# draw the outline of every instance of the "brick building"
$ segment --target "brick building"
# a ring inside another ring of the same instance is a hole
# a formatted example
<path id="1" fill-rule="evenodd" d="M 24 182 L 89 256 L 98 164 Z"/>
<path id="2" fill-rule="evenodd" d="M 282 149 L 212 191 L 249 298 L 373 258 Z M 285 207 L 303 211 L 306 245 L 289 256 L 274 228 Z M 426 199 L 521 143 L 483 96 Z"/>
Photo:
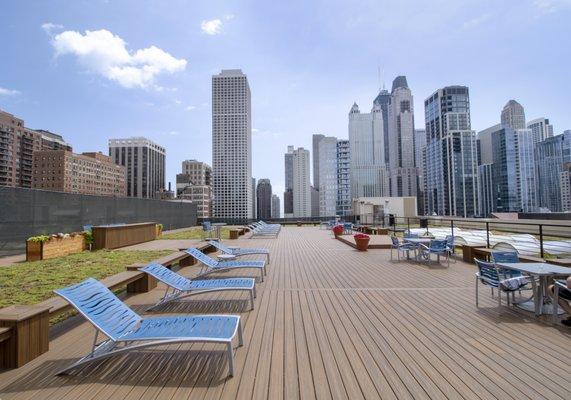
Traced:
<path id="1" fill-rule="evenodd" d="M 126 197 L 126 167 L 115 164 L 109 156 L 93 152 L 78 154 L 65 150 L 40 150 L 33 153 L 33 188 L 46 190 L 85 194 Z"/>

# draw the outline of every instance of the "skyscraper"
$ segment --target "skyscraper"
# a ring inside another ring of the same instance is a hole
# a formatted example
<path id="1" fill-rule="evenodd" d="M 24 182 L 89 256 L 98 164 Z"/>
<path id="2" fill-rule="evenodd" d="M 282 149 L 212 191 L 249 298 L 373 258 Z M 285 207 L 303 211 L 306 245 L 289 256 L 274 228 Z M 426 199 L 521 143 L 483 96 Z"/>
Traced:
<path id="1" fill-rule="evenodd" d="M 374 105 L 370 114 L 361 114 L 358 105 L 355 103 L 351 108 L 348 118 L 349 136 L 351 159 L 351 193 L 353 197 L 380 197 L 387 196 L 389 192 L 388 177 L 384 151 L 385 145 L 384 141 L 382 108 L 378 105 Z"/>
<path id="2" fill-rule="evenodd" d="M 271 218 L 274 219 L 279 219 L 280 217 L 280 199 L 278 195 L 273 194 L 271 200 Z"/>
<path id="3" fill-rule="evenodd" d="M 389 156 L 389 149 L 388 145 L 389 141 L 389 109 L 391 101 L 391 94 L 383 87 L 373 102 L 373 106 L 377 106 L 380 108 L 383 120 L 383 132 L 384 154 L 384 159 L 388 164 Z"/>
<path id="4" fill-rule="evenodd" d="M 319 184 L 320 186 L 319 179 L 319 143 L 325 136 L 321 134 L 313 134 L 312 139 L 312 144 L 313 160 L 312 164 L 313 168 L 313 186 L 319 190 Z"/>
<path id="5" fill-rule="evenodd" d="M 553 137 L 553 126 L 549 124 L 549 119 L 542 117 L 527 122 L 527 128 L 532 130 L 535 143 L 541 142 L 548 138 Z"/>
<path id="6" fill-rule="evenodd" d="M 425 172 L 425 168 L 424 155 L 426 147 L 426 133 L 425 129 L 415 129 L 414 133 L 415 149 L 415 164 L 417 169 L 418 179 L 417 200 L 418 214 L 421 215 L 424 213 L 424 186 L 425 182 L 424 178 Z"/>
<path id="7" fill-rule="evenodd" d="M 391 100 L 389 110 L 389 142 L 388 140 L 389 152 L 390 188 L 391 196 L 401 197 L 406 196 L 417 196 L 417 169 L 415 163 L 414 117 L 413 104 L 413 97 L 407 83 L 406 76 L 397 76 L 393 82 L 391 94 Z"/>
<path id="8" fill-rule="evenodd" d="M 478 173 L 477 169 L 478 157 L 478 152 L 475 132 L 471 130 L 470 115 L 469 90 L 464 86 L 449 86 L 436 91 L 425 100 L 425 116 L 427 144 L 426 148 L 425 205 L 425 214 L 431 214 L 470 217 L 478 215 Z"/>
<path id="9" fill-rule="evenodd" d="M 350 145 L 349 140 L 342 139 L 337 141 L 337 194 L 336 215 L 343 216 L 352 215 L 352 210 L 351 184 L 350 175 L 351 160 L 350 151 Z"/>
<path id="10" fill-rule="evenodd" d="M 293 217 L 311 217 L 311 195 L 310 172 L 310 156 L 309 151 L 303 148 L 300 148 L 293 150 L 292 171 L 293 169 Z"/>
<path id="11" fill-rule="evenodd" d="M 212 170 L 211 166 L 206 163 L 195 160 L 184 160 L 182 163 L 182 169 L 181 167 L 182 174 L 187 174 L 193 185 L 203 185 L 212 186 Z"/>
<path id="12" fill-rule="evenodd" d="M 115 164 L 125 166 L 127 171 L 127 196 L 131 197 L 146 198 L 155 198 L 159 195 L 157 193 L 165 188 L 165 159 L 166 153 L 165 149 L 152 141 L 143 137 L 134 137 L 122 139 L 109 139 L 109 155 Z"/>
<path id="13" fill-rule="evenodd" d="M 272 218 L 272 187 L 269 179 L 260 179 L 258 182 L 256 191 L 257 195 L 257 218 L 262 220 L 266 220 Z"/>
<path id="14" fill-rule="evenodd" d="M 571 211 L 571 163 L 565 163 L 562 168 L 560 175 L 561 197 L 562 211 L 567 212 Z"/>
<path id="15" fill-rule="evenodd" d="M 288 146 L 287 151 L 284 155 L 285 186 L 284 197 L 284 218 L 293 217 L 293 158 L 294 146 Z"/>
<path id="16" fill-rule="evenodd" d="M 214 196 L 214 216 L 220 218 L 249 219 L 253 217 L 252 163 L 251 140 L 251 95 L 247 77 L 241 70 L 222 70 L 221 73 L 212 77 L 212 167 Z"/>
<path id="17" fill-rule="evenodd" d="M 566 131 L 565 133 L 548 138 L 536 144 L 535 154 L 537 177 L 537 184 L 539 195 L 539 206 L 554 212 L 559 212 L 563 210 L 563 206 L 561 200 L 561 174 L 564 164 L 571 162 L 571 131 Z"/>
<path id="18" fill-rule="evenodd" d="M 256 186 L 256 179 L 252 177 L 251 180 L 251 187 L 253 195 L 251 206 L 252 208 L 252 216 L 253 220 L 258 218 L 257 213 L 257 205 Z"/>
<path id="19" fill-rule="evenodd" d="M 526 129 L 526 125 L 525 114 L 523 106 L 515 100 L 509 100 L 504 107 L 501 113 L 501 124 L 508 126 L 515 130 L 520 129 Z"/>
<path id="20" fill-rule="evenodd" d="M 317 148 L 318 168 L 319 174 L 318 181 L 320 185 L 318 188 L 319 194 L 319 216 L 332 216 L 336 215 L 337 199 L 337 137 L 323 137 L 319 142 Z"/>

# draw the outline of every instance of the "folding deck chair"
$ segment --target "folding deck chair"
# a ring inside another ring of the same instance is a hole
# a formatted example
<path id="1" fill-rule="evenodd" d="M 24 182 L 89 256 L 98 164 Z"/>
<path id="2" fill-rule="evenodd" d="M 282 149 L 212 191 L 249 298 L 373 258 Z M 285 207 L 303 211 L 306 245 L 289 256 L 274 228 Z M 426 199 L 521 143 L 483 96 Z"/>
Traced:
<path id="1" fill-rule="evenodd" d="M 142 318 L 113 294 L 110 290 L 97 280 L 90 278 L 80 283 L 54 291 L 66 300 L 96 328 L 95 336 L 91 352 L 70 366 L 58 372 L 57 375 L 65 374 L 69 371 L 83 364 L 117 355 L 134 350 L 152 346 L 186 342 L 215 343 L 226 344 L 227 350 L 230 377 L 234 375 L 234 353 L 232 343 L 233 338 L 238 334 L 239 347 L 243 345 L 242 330 L 239 316 L 231 315 L 209 315 L 189 316 L 191 315 Z M 99 332 L 108 338 L 97 344 Z"/>
<path id="2" fill-rule="evenodd" d="M 168 302 L 195 295 L 212 292 L 233 290 L 236 291 L 248 291 L 250 296 L 251 309 L 254 309 L 254 298 L 256 297 L 255 288 L 255 279 L 251 278 L 231 278 L 221 279 L 191 280 L 174 272 L 160 264 L 156 263 L 151 263 L 139 269 L 167 285 L 165 293 L 162 299 L 156 304 L 146 310 L 150 310 Z"/>

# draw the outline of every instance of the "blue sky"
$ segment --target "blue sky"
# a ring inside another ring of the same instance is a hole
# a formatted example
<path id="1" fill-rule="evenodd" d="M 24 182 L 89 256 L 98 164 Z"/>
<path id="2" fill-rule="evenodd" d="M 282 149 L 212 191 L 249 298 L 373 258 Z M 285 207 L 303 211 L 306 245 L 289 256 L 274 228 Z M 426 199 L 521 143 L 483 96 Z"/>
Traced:
<path id="1" fill-rule="evenodd" d="M 365 1 L 295 1 L 279 2 L 255 1 L 96 1 L 22 1 L 2 3 L 0 83 L 0 108 L 23 118 L 28 126 L 61 133 L 76 151 L 106 151 L 108 137 L 146 136 L 167 148 L 167 181 L 173 181 L 183 159 L 211 160 L 211 76 L 223 68 L 241 68 L 248 76 L 252 92 L 253 124 L 253 173 L 255 178 L 270 178 L 276 191 L 283 192 L 283 154 L 288 144 L 310 148 L 313 132 L 347 138 L 347 113 L 355 100 L 366 113 L 379 89 L 378 66 L 382 68 L 387 87 L 396 75 L 405 74 L 415 98 L 415 118 L 417 127 L 423 126 L 423 100 L 435 90 L 445 85 L 462 84 L 470 86 L 473 129 L 480 130 L 498 122 L 501 108 L 512 97 L 524 105 L 528 119 L 545 116 L 551 119 L 557 134 L 571 127 L 571 0 Z"/>

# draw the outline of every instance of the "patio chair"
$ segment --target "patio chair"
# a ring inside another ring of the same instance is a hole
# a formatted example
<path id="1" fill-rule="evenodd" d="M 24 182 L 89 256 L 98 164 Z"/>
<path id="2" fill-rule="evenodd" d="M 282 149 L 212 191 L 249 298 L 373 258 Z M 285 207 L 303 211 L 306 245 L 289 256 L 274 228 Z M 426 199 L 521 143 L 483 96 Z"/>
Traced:
<path id="1" fill-rule="evenodd" d="M 204 221 L 202 224 L 202 240 L 206 240 L 209 236 L 215 229 L 212 225 L 210 221 Z"/>
<path id="2" fill-rule="evenodd" d="M 447 245 L 449 253 L 449 257 L 453 258 L 454 262 L 455 263 L 456 263 L 456 259 L 455 257 L 451 257 L 455 254 L 455 237 L 452 235 L 447 235 L 446 238 Z"/>
<path id="3" fill-rule="evenodd" d="M 526 283 L 513 288 L 508 288 L 504 285 L 501 285 L 501 282 L 512 277 L 509 273 L 510 270 L 499 268 L 493 263 L 480 260 L 473 258 L 478 268 L 478 272 L 475 274 L 476 280 L 476 307 L 479 307 L 479 295 L 478 291 L 479 283 L 491 287 L 492 298 L 494 294 L 494 288 L 498 289 L 498 307 L 501 307 L 501 292 L 505 292 L 508 306 L 510 303 L 509 294 L 512 293 L 512 301 L 513 299 L 513 293 L 519 290 L 526 285 Z"/>
<path id="4" fill-rule="evenodd" d="M 228 358 L 229 372 L 230 377 L 234 375 L 234 354 L 232 342 L 237 333 L 239 346 L 243 345 L 242 330 L 239 316 L 231 315 L 204 315 L 196 316 L 184 315 L 178 316 L 142 318 L 113 294 L 110 290 L 97 280 L 90 278 L 80 283 L 54 291 L 66 300 L 95 327 L 96 331 L 91 352 L 68 367 L 58 372 L 57 375 L 65 374 L 72 369 L 84 364 L 146 347 L 188 342 L 211 343 L 218 343 L 226 345 Z M 108 338 L 97 344 L 98 338 L 100 332 Z"/>
<path id="5" fill-rule="evenodd" d="M 419 245 L 419 249 L 421 256 L 425 261 L 430 262 L 431 254 L 436 254 L 438 263 L 440 263 L 440 256 L 445 255 L 447 260 L 447 265 L 449 268 L 449 253 L 446 240 L 441 240 L 435 239 L 430 242 L 429 247 L 421 243 Z"/>
<path id="6" fill-rule="evenodd" d="M 249 238 L 260 237 L 277 237 L 281 229 L 281 227 L 268 226 L 264 226 L 259 224 L 250 224 L 252 225 L 248 225 L 252 233 Z"/>
<path id="7" fill-rule="evenodd" d="M 265 261 L 257 261 L 253 260 L 243 261 L 227 261 L 221 262 L 214 259 L 203 253 L 199 250 L 195 248 L 190 248 L 185 251 L 190 255 L 203 264 L 203 267 L 198 275 L 199 277 L 207 275 L 214 272 L 231 270 L 232 269 L 260 269 L 261 281 L 263 282 L 266 271 Z"/>
<path id="8" fill-rule="evenodd" d="M 245 248 L 229 247 L 225 245 L 220 242 L 215 241 L 211 241 L 208 243 L 224 253 L 227 254 L 233 255 L 237 257 L 248 255 L 265 255 L 268 264 L 270 264 L 270 254 L 269 249 L 263 248 Z"/>
<path id="9" fill-rule="evenodd" d="M 255 288 L 255 279 L 251 278 L 231 278 L 221 279 L 191 280 L 174 272 L 160 264 L 156 263 L 151 263 L 139 269 L 167 285 L 165 293 L 158 303 L 146 310 L 150 310 L 171 301 L 178 300 L 182 298 L 200 294 L 212 292 L 233 290 L 238 291 L 248 291 L 250 296 L 251 305 L 251 309 L 254 309 Z"/>
<path id="10" fill-rule="evenodd" d="M 515 263 L 519 262 L 518 252 L 506 251 L 491 251 L 491 260 L 494 265 L 498 268 L 498 263 Z M 513 277 L 518 277 L 523 275 L 521 271 L 513 270 L 501 267 L 501 269 L 505 271 L 506 276 Z"/>
<path id="11" fill-rule="evenodd" d="M 391 238 L 392 243 L 391 248 L 391 260 L 393 260 L 393 250 L 397 250 L 397 258 L 400 262 L 400 253 L 406 254 L 407 258 L 411 257 L 410 256 L 410 251 L 414 251 L 415 253 L 415 259 L 417 256 L 417 247 L 415 244 L 411 243 L 400 243 L 397 237 L 395 236 L 390 236 Z"/>

